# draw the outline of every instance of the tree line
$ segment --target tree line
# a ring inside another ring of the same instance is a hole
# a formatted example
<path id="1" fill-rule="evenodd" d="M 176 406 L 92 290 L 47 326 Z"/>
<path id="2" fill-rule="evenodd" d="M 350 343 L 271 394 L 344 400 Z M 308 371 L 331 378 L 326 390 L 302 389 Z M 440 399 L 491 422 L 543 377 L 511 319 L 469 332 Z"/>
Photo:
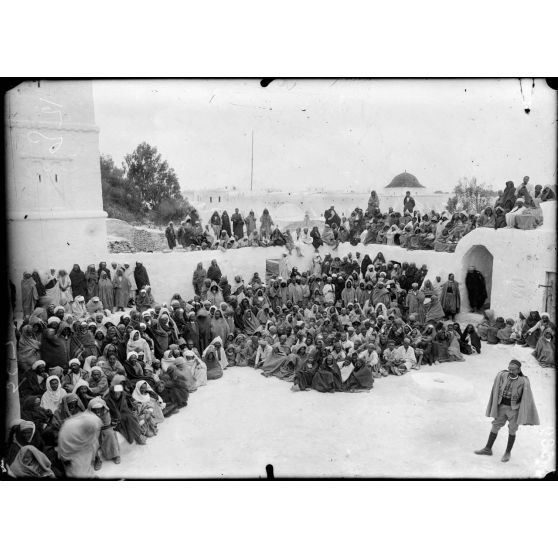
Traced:
<path id="1" fill-rule="evenodd" d="M 130 222 L 165 224 L 169 221 L 182 221 L 188 214 L 195 220 L 198 216 L 197 210 L 182 196 L 178 178 L 174 170 L 155 148 L 144 141 L 130 154 L 126 155 L 121 165 L 117 166 L 110 155 L 101 155 L 100 161 L 103 201 L 103 207 L 109 217 L 121 219 Z"/>
<path id="2" fill-rule="evenodd" d="M 195 221 L 198 217 L 198 212 L 187 199 L 183 198 L 176 173 L 155 147 L 143 142 L 130 154 L 126 155 L 120 167 L 116 165 L 111 156 L 101 155 L 100 160 L 103 200 L 103 207 L 110 217 L 121 219 L 130 222 L 152 222 L 159 225 L 172 221 L 180 222 L 189 214 Z M 484 184 L 478 184 L 476 178 L 460 179 L 446 205 L 450 212 L 460 211 L 480 213 L 484 208 L 490 206 L 499 193 Z"/>

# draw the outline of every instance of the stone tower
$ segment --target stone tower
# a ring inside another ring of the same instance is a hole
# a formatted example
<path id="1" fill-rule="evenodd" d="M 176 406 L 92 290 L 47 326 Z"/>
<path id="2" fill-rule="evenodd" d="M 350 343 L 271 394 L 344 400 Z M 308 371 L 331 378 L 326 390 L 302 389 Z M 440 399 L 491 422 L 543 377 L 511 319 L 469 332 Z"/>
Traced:
<path id="1" fill-rule="evenodd" d="M 40 272 L 51 268 L 71 270 L 73 264 L 78 263 L 83 271 L 88 263 L 97 263 L 107 256 L 105 214 L 103 210 L 99 155 L 99 129 L 95 126 L 92 83 L 88 81 L 45 81 L 23 82 L 6 94 L 7 213 L 8 223 L 10 277 L 17 287 L 17 301 L 16 312 L 20 310 L 20 297 L 19 286 L 23 271 L 36 269 Z"/>

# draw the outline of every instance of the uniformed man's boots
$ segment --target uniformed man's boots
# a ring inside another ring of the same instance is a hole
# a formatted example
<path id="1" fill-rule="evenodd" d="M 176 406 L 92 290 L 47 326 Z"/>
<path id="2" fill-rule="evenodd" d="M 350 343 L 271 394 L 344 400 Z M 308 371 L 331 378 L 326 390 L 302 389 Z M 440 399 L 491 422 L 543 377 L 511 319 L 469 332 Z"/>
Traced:
<path id="1" fill-rule="evenodd" d="M 490 434 L 486 445 L 483 449 L 479 450 L 476 450 L 474 453 L 478 455 L 491 455 L 493 454 L 492 449 L 493 444 L 497 436 L 497 433 L 490 432 Z"/>
<path id="2" fill-rule="evenodd" d="M 509 435 L 506 450 L 501 460 L 503 462 L 507 462 L 510 460 L 511 454 L 511 450 L 514 444 L 516 436 L 514 435 Z"/>

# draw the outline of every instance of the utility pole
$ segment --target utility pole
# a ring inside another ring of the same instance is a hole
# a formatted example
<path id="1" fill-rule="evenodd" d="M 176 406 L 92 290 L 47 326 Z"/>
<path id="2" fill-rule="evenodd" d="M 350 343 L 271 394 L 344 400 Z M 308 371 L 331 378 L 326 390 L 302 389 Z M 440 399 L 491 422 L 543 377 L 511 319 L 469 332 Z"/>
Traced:
<path id="1" fill-rule="evenodd" d="M 252 192 L 253 188 L 253 163 L 254 143 L 254 133 L 252 129 L 251 142 L 251 174 L 250 189 Z"/>

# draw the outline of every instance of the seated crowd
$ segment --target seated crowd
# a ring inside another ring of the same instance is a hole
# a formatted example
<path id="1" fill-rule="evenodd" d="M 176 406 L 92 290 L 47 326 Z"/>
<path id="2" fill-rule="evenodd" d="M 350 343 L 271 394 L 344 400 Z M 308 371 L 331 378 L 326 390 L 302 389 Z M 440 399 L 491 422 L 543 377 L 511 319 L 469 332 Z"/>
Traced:
<path id="1" fill-rule="evenodd" d="M 493 310 L 488 309 L 483 311 L 483 318 L 477 329 L 480 339 L 490 344 L 497 344 L 516 345 L 534 349 L 532 353 L 542 367 L 554 367 L 555 363 L 555 324 L 551 321 L 548 313 L 544 312 L 539 315 L 539 311 L 519 312 L 517 321 L 511 318 L 496 317 Z"/>
<path id="2" fill-rule="evenodd" d="M 223 376 L 223 370 L 233 366 L 249 366 L 292 384 L 293 391 L 354 392 L 371 390 L 376 379 L 391 375 L 399 376 L 424 364 L 465 360 L 463 356 L 481 353 L 481 341 L 526 343 L 549 365 L 554 361 L 553 344 L 554 326 L 545 315 L 520 316 L 520 323 L 503 323 L 487 310 L 482 325 L 461 327 L 453 321 L 461 306 L 460 288 L 452 273 L 444 283 L 439 275 L 431 282 L 425 265 L 387 261 L 380 252 L 372 259 L 358 253 L 341 258 L 315 254 L 308 271 L 290 267 L 286 254 L 280 263 L 280 275 L 265 283 L 256 272 L 248 282 L 238 275 L 230 284 L 214 259 L 206 271 L 200 262 L 192 278 L 195 295 L 187 301 L 177 292 L 168 303 L 154 301 L 146 269 L 138 262 L 132 274 L 128 265 L 109 270 L 104 262 L 98 267 L 96 282 L 73 265 L 71 287 L 53 277 L 45 284 L 37 274 L 26 274 L 22 282 L 24 318 L 17 332 L 17 351 L 22 418 L 11 426 L 6 465 L 14 477 L 92 478 L 105 459 L 120 463 L 119 433 L 129 443 L 145 444 L 147 439 L 157 435 L 160 424 L 187 405 L 195 390 Z M 118 292 L 126 277 L 132 277 L 137 291 Z M 109 283 L 103 284 L 104 277 L 119 278 L 108 297 Z"/>
<path id="3" fill-rule="evenodd" d="M 204 228 L 199 220 L 187 216 L 176 230 L 172 222 L 167 226 L 165 233 L 170 250 L 179 245 L 188 250 L 227 249 L 246 247 L 269 246 L 286 246 L 290 255 L 295 247 L 299 255 L 302 244 L 312 244 L 315 249 L 325 245 L 335 250 L 340 243 L 398 245 L 409 250 L 430 250 L 453 252 L 459 240 L 473 229 L 483 227 L 496 229 L 503 228 L 532 229 L 542 224 L 541 202 L 557 199 L 551 187 L 536 185 L 532 196 L 528 187 L 529 177 L 525 177 L 523 182 L 517 190 L 512 181 L 507 181 L 505 189 L 499 196 L 492 207 L 485 208 L 480 214 L 458 211 L 452 214 L 448 211 L 438 212 L 433 210 L 422 214 L 415 207 L 415 202 L 408 191 L 404 200 L 402 213 L 389 208 L 386 214 L 381 212 L 376 192 L 372 191 L 366 212 L 356 207 L 348 217 L 338 214 L 333 206 L 324 212 L 325 223 L 321 232 L 317 226 L 311 227 L 308 213 L 300 227 L 282 231 L 274 223 L 268 210 L 264 209 L 258 225 L 253 210 L 245 217 L 236 209 L 230 217 L 225 209 L 220 216 L 216 210 Z"/>
<path id="4" fill-rule="evenodd" d="M 533 197 L 529 192 L 528 185 L 529 177 L 525 177 L 517 192 L 512 181 L 507 181 L 505 190 L 501 193 L 492 207 L 485 208 L 480 214 L 456 211 L 452 216 L 448 211 L 439 212 L 431 211 L 422 215 L 414 210 L 415 202 L 408 191 L 404 203 L 404 214 L 389 209 L 388 213 L 381 213 L 377 195 L 373 191 L 365 214 L 357 207 L 348 220 L 340 219 L 338 223 L 328 224 L 336 236 L 338 230 L 348 230 L 348 240 L 353 243 L 399 245 L 408 249 L 433 250 L 452 253 L 460 239 L 474 229 L 483 227 L 497 229 L 505 227 L 509 228 L 532 229 L 542 224 L 541 202 L 557 198 L 550 187 L 535 186 Z M 345 241 L 346 233 L 338 234 L 341 242 Z"/>

